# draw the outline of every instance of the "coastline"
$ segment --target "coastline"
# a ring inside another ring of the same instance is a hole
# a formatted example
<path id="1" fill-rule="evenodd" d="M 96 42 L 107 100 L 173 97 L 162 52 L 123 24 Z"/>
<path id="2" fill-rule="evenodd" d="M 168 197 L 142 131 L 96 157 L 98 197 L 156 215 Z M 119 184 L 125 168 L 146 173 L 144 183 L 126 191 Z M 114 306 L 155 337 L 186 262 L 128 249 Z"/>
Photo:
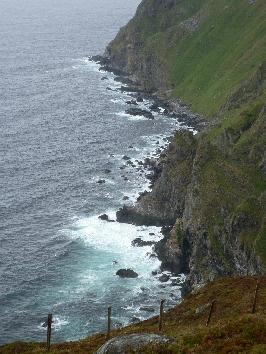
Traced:
<path id="1" fill-rule="evenodd" d="M 176 250 L 176 244 L 169 248 L 169 239 L 171 241 L 171 233 L 174 229 L 176 220 L 180 213 L 175 211 L 173 216 L 170 218 L 163 216 L 162 218 L 159 214 L 149 215 L 144 210 L 142 204 L 146 205 L 146 200 L 149 199 L 154 190 L 156 183 L 160 184 L 160 178 L 167 168 L 167 164 L 171 161 L 171 151 L 175 143 L 176 136 L 189 141 L 193 145 L 196 139 L 196 135 L 205 130 L 207 126 L 207 122 L 199 115 L 191 112 L 187 106 L 180 100 L 170 100 L 165 97 L 159 96 L 154 92 L 148 91 L 142 88 L 140 83 L 133 76 L 112 67 L 111 62 L 107 57 L 98 55 L 89 57 L 89 60 L 100 65 L 99 71 L 113 73 L 117 82 L 121 83 L 121 91 L 126 92 L 136 101 L 146 99 L 151 101 L 150 111 L 156 111 L 160 108 L 164 110 L 162 113 L 164 116 L 177 119 L 184 127 L 177 131 L 168 138 L 169 144 L 160 154 L 157 158 L 146 158 L 145 163 L 147 170 L 151 172 L 146 176 L 150 181 L 149 192 L 145 191 L 141 193 L 133 205 L 124 204 L 116 213 L 117 222 L 121 223 L 132 224 L 138 226 L 154 226 L 161 227 L 162 239 L 154 243 L 153 251 L 161 262 L 159 273 L 170 272 L 173 276 L 189 273 L 188 260 L 183 261 L 181 255 Z M 190 281 L 185 280 L 182 285 L 181 292 L 181 299 L 193 289 Z M 183 150 L 180 154 L 181 162 L 186 158 Z M 186 126 L 192 126 L 189 130 Z M 192 170 L 192 158 L 190 164 Z"/>

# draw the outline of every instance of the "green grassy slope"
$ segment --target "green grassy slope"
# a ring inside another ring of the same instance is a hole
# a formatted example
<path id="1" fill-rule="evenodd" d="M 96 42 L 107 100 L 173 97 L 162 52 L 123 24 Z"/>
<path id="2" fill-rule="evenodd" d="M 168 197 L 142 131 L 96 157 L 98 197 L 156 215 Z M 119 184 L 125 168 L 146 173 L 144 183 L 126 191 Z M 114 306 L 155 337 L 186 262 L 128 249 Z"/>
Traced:
<path id="1" fill-rule="evenodd" d="M 168 0 L 161 2 L 150 0 L 145 0 L 134 18 L 126 27 L 122 29 L 112 45 L 112 51 L 124 55 L 123 48 L 132 35 L 138 44 L 134 49 L 136 56 L 146 58 L 155 57 L 164 69 L 163 73 L 170 89 L 173 89 L 172 95 L 192 104 L 192 109 L 207 116 L 213 116 L 225 101 L 227 96 L 238 87 L 241 82 L 255 72 L 266 56 L 266 2 L 262 0 L 257 0 L 255 4 L 250 4 L 249 0 L 190 0 L 172 1 Z M 194 21 L 194 26 L 189 24 Z"/>
<path id="2" fill-rule="evenodd" d="M 152 88 L 170 98 L 181 98 L 191 106 L 193 110 L 204 115 L 211 122 L 209 130 L 198 136 L 197 167 L 194 172 L 195 186 L 192 186 L 194 195 L 198 197 L 197 207 L 193 208 L 194 201 L 191 199 L 190 222 L 186 222 L 187 228 L 200 237 L 206 234 L 211 253 L 225 274 L 235 274 L 237 266 L 231 251 L 236 241 L 247 255 L 254 252 L 260 256 L 260 260 L 266 265 L 266 212 L 265 208 L 266 174 L 265 150 L 266 138 L 266 0 L 167 0 L 163 1 L 151 0 L 143 0 L 138 9 L 135 17 L 119 33 L 108 49 L 111 60 L 122 68 L 137 75 L 146 88 Z M 210 271 L 204 264 L 209 261 L 203 258 L 197 260 L 198 271 L 202 273 Z"/>

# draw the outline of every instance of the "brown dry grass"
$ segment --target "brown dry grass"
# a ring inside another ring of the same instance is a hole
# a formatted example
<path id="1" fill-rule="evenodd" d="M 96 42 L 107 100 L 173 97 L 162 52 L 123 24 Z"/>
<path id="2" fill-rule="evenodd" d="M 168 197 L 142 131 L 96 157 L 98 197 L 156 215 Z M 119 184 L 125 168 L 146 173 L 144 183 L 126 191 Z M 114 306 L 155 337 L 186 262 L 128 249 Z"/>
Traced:
<path id="1" fill-rule="evenodd" d="M 164 314 L 164 325 L 162 333 L 175 339 L 175 344 L 163 348 L 155 347 L 143 348 L 142 353 L 258 353 L 266 353 L 266 277 L 261 277 L 257 300 L 256 313 L 251 314 L 253 300 L 257 277 L 246 277 L 242 278 L 224 278 L 208 284 L 195 293 L 190 295 L 179 305 Z M 51 349 L 51 354 L 76 353 L 94 353 L 105 341 L 105 334 L 98 334 L 82 340 L 68 343 L 54 344 Z M 111 337 L 132 333 L 158 333 L 158 316 L 137 324 L 129 326 L 119 330 L 112 331 Z M 27 353 L 46 353 L 45 343 L 20 343 L 10 344 L 0 347 L 0 354 Z M 216 301 L 210 325 L 206 327 L 210 304 L 212 300 Z"/>

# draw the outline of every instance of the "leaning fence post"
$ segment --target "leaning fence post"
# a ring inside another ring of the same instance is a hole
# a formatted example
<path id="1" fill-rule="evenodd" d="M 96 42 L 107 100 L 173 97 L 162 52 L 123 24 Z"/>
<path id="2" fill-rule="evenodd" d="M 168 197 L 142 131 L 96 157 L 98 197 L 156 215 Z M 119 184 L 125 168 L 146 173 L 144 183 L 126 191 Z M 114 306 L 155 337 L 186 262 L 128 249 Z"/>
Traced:
<path id="1" fill-rule="evenodd" d="M 211 303 L 210 309 L 207 321 L 206 322 L 206 326 L 208 326 L 210 322 L 213 311 L 214 306 L 215 302 L 215 301 L 214 299 Z"/>
<path id="2" fill-rule="evenodd" d="M 256 309 L 257 296 L 258 292 L 259 284 L 259 279 L 257 279 L 255 291 L 254 296 L 252 310 L 252 314 L 254 314 Z"/>
<path id="3" fill-rule="evenodd" d="M 108 307 L 108 321 L 107 332 L 106 339 L 108 340 L 110 337 L 111 325 L 111 321 L 112 307 Z"/>
<path id="4" fill-rule="evenodd" d="M 48 314 L 47 325 L 47 349 L 48 353 L 50 351 L 51 335 L 52 318 L 52 314 Z"/>
<path id="5" fill-rule="evenodd" d="M 160 303 L 160 308 L 159 323 L 159 331 L 161 331 L 163 326 L 163 312 L 164 304 L 165 300 L 163 298 Z"/>

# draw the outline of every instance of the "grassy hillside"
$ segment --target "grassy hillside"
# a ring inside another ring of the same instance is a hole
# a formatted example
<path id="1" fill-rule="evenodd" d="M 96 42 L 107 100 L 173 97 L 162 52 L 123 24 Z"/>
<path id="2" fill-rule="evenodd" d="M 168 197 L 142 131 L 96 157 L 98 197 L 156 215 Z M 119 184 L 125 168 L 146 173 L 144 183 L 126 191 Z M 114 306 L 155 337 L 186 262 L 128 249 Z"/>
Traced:
<path id="1" fill-rule="evenodd" d="M 138 9 L 135 17 L 119 33 L 107 50 L 112 64 L 136 75 L 146 89 L 153 89 L 159 94 L 171 99 L 180 98 L 190 105 L 193 110 L 204 115 L 210 122 L 209 128 L 197 137 L 198 145 L 193 170 L 185 178 L 193 177 L 187 191 L 184 214 L 181 218 L 181 231 L 191 247 L 190 265 L 199 281 L 204 282 L 214 276 L 264 272 L 266 264 L 266 203 L 265 199 L 266 183 L 266 160 L 265 156 L 266 132 L 266 2 L 262 0 L 167 0 L 163 1 L 151 0 L 143 0 Z M 175 184 L 173 179 L 167 184 Z M 205 253 L 202 247 L 204 243 Z"/>
<path id="2" fill-rule="evenodd" d="M 174 339 L 174 343 L 166 347 L 154 347 L 144 348 L 138 353 L 212 353 L 266 353 L 266 322 L 265 318 L 266 298 L 266 277 L 261 278 L 259 288 L 255 315 L 251 313 L 256 283 L 256 278 L 246 277 L 247 278 L 223 279 L 209 284 L 194 294 L 189 296 L 179 305 L 165 314 L 162 333 Z M 56 344 L 51 347 L 51 354 L 64 353 L 94 353 L 105 341 L 105 334 L 99 334 L 77 342 Z M 133 333 L 158 333 L 158 316 L 139 324 L 127 327 L 120 330 L 113 331 L 111 337 Z M 46 353 L 44 344 L 32 343 L 13 343 L 0 348 L 0 354 L 27 353 Z M 209 326 L 205 326 L 212 300 L 216 301 Z"/>
<path id="3" fill-rule="evenodd" d="M 213 116 L 224 103 L 228 95 L 236 89 L 242 81 L 250 77 L 266 57 L 266 1 L 258 0 L 254 2 L 246 0 L 183 0 L 179 1 L 171 0 L 160 1 L 144 0 L 140 6 L 135 17 L 119 34 L 111 46 L 112 55 L 125 56 L 125 45 L 133 46 L 133 50 L 129 53 L 130 59 L 127 64 L 127 69 L 133 72 L 147 70 L 145 64 L 143 70 L 138 68 L 138 62 L 151 61 L 162 69 L 159 73 L 172 91 L 172 96 L 181 98 L 192 105 L 192 109 L 207 116 Z"/>

